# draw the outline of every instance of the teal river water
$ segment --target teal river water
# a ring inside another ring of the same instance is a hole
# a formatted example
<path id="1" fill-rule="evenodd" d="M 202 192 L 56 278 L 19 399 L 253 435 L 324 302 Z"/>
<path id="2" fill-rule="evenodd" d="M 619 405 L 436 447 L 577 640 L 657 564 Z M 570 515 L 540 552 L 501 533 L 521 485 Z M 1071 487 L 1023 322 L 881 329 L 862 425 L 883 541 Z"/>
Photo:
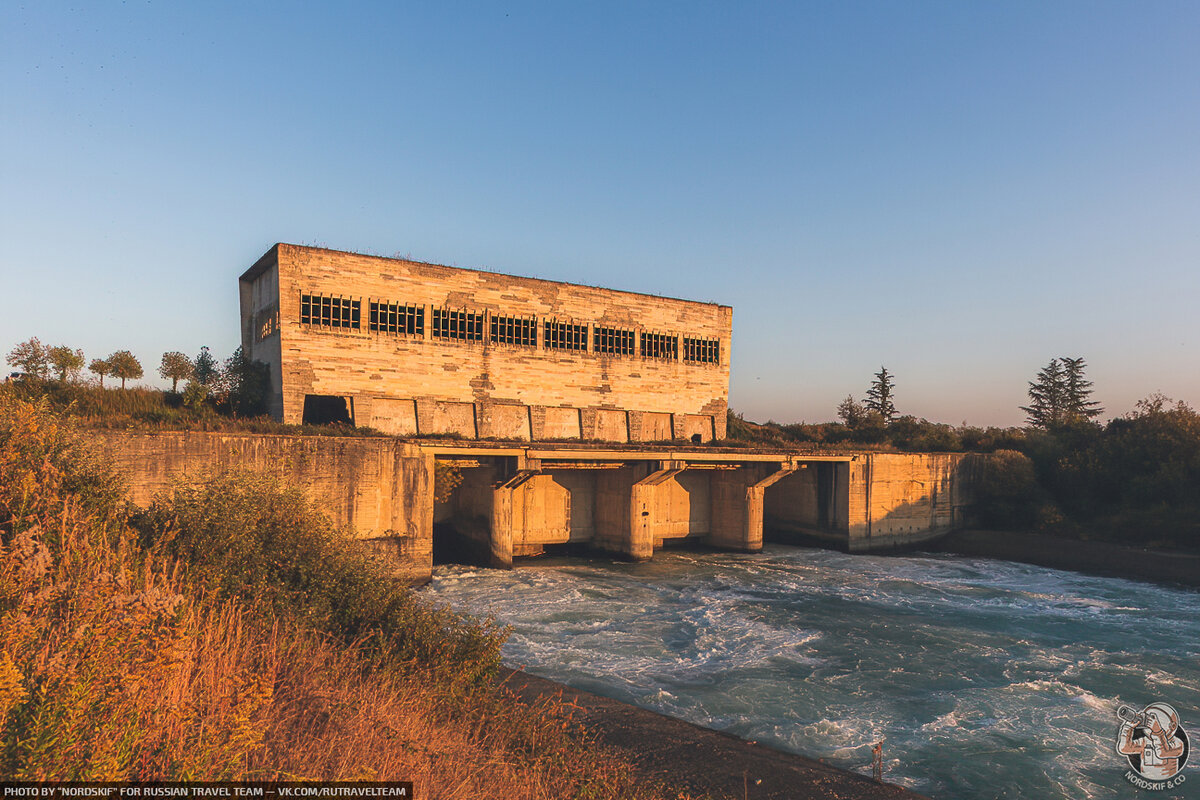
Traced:
<path id="1" fill-rule="evenodd" d="M 536 674 L 676 717 L 868 773 L 871 743 L 883 741 L 886 778 L 936 798 L 1122 798 L 1143 796 L 1122 778 L 1127 766 L 1115 752 L 1118 706 L 1164 701 L 1178 709 L 1184 729 L 1200 735 L 1200 592 L 1123 580 L 1094 577 L 1009 562 L 935 555 L 903 557 L 854 556 L 822 550 L 769 546 L 761 555 L 661 552 L 651 564 L 632 565 L 603 560 L 557 560 L 506 571 L 440 566 L 425 594 L 456 608 L 495 617 L 512 626 L 504 661 Z M 1153 796 L 1200 797 L 1200 755 L 1185 766 L 1183 787 Z"/>

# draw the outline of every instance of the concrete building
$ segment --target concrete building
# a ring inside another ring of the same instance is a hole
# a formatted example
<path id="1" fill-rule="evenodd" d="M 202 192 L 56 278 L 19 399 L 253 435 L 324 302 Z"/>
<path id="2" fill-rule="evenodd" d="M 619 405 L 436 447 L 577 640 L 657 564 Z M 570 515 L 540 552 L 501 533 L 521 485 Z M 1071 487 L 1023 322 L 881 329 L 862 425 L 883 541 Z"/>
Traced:
<path id="1" fill-rule="evenodd" d="M 271 414 L 286 423 L 343 421 L 400 436 L 451 433 L 470 439 L 533 440 L 583 439 L 624 443 L 677 440 L 700 442 L 724 438 L 728 395 L 732 309 L 726 306 L 278 243 L 239 278 L 243 349 L 248 358 L 269 364 L 272 384 Z"/>
<path id="2" fill-rule="evenodd" d="M 272 415 L 288 423 L 341 421 L 377 429 L 400 438 L 273 436 L 193 433 L 113 434 L 109 449 L 130 473 L 135 503 L 182 476 L 239 466 L 266 471 L 307 489 L 319 508 L 393 559 L 397 572 L 416 582 L 429 579 L 435 556 L 504 567 L 521 557 L 585 547 L 640 562 L 677 542 L 753 553 L 767 541 L 814 541 L 860 553 L 915 545 L 962 525 L 981 458 L 954 454 L 861 453 L 807 448 L 755 449 L 695 444 L 725 438 L 732 310 L 724 306 L 278 243 L 239 279 L 244 354 L 270 366 Z M 424 434 L 458 434 L 464 441 L 413 438 Z"/>

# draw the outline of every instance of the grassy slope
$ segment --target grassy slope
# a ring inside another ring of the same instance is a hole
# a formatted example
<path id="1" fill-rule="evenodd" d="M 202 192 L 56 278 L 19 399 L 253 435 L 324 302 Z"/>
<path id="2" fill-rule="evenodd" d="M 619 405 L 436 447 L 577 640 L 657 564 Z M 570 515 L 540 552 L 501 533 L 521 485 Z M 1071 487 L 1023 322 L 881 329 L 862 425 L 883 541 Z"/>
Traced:
<path id="1" fill-rule="evenodd" d="M 149 510 L 131 511 L 121 500 L 121 486 L 88 452 L 84 438 L 47 405 L 0 396 L 0 777 L 24 779 L 334 778 L 414 780 L 420 795 L 447 798 L 502 796 L 537 798 L 674 796 L 664 790 L 637 785 L 630 766 L 591 742 L 559 703 L 515 703 L 494 680 L 503 632 L 492 625 L 428 607 L 394 582 L 299 496 L 254 476 L 233 476 L 164 496 Z"/>

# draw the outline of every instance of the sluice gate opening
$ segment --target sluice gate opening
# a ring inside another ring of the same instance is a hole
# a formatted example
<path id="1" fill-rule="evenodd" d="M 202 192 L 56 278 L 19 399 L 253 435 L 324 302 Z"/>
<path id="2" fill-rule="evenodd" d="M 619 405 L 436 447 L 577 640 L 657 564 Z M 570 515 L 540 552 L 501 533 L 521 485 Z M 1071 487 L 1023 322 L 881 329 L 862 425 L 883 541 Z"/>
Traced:
<path id="1" fill-rule="evenodd" d="M 832 539 L 839 529 L 844 537 L 848 514 L 847 465 L 828 461 L 797 463 L 788 456 L 622 451 L 554 451 L 487 454 L 470 448 L 445 448 L 437 455 L 433 536 L 434 561 L 508 568 L 517 560 L 568 553 L 599 552 L 634 561 L 648 561 L 657 550 L 682 547 L 757 552 L 763 547 L 764 520 L 827 531 Z"/>
<path id="2" fill-rule="evenodd" d="M 766 542 L 848 549 L 850 464 L 845 462 L 802 463 L 798 469 L 767 489 L 764 499 L 764 538 Z"/>

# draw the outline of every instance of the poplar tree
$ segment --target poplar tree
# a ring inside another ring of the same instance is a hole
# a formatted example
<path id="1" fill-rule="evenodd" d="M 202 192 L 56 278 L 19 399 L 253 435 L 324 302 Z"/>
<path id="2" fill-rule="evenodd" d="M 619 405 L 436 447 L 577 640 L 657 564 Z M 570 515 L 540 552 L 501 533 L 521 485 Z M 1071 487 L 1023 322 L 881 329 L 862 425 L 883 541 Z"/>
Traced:
<path id="1" fill-rule="evenodd" d="M 867 410 L 876 412 L 883 418 L 885 425 L 890 424 L 896 415 L 896 409 L 894 405 L 894 385 L 893 376 L 887 371 L 886 367 L 881 366 L 881 370 L 876 374 L 867 393 L 864 403 Z"/>

